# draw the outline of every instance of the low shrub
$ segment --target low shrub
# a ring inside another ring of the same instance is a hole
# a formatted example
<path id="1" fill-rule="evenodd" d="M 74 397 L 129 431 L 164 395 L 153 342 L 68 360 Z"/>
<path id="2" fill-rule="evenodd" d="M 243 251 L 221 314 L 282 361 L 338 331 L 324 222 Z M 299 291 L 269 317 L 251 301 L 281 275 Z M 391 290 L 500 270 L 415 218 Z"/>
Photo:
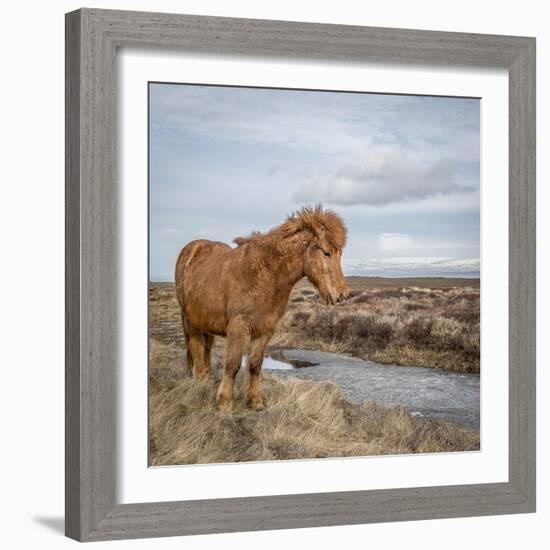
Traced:
<path id="1" fill-rule="evenodd" d="M 372 300 L 371 296 L 367 293 L 366 292 L 362 292 L 357 294 L 352 298 L 350 299 L 351 303 L 356 304 L 368 303 Z"/>
<path id="2" fill-rule="evenodd" d="M 403 307 L 407 311 L 411 311 L 424 310 L 429 309 L 430 306 L 417 302 L 406 302 Z"/>
<path id="3" fill-rule="evenodd" d="M 299 311 L 293 314 L 293 320 L 297 323 L 304 323 L 308 321 L 311 316 L 311 313 L 306 311 Z"/>
<path id="4" fill-rule="evenodd" d="M 472 324 L 480 322 L 480 316 L 479 303 L 468 303 L 464 304 L 460 303 L 447 308 L 442 315 L 448 318 L 454 319 L 460 322 L 465 323 Z"/>
<path id="5" fill-rule="evenodd" d="M 434 324 L 433 319 L 426 317 L 417 317 L 409 321 L 405 327 L 405 333 L 407 337 L 411 340 L 415 342 L 425 342 L 431 336 L 433 325 Z"/>
<path id="6" fill-rule="evenodd" d="M 399 298 L 403 296 L 403 294 L 400 288 L 387 288 L 385 289 L 377 290 L 372 293 L 373 297 L 380 298 Z"/>

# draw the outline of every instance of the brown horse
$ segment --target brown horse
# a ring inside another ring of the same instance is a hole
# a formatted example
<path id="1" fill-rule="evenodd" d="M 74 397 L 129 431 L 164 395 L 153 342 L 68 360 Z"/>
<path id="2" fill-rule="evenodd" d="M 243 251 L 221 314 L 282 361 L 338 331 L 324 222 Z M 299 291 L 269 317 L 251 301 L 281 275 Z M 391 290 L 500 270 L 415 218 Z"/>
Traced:
<path id="1" fill-rule="evenodd" d="M 219 410 L 230 411 L 232 407 L 234 381 L 244 354 L 248 354 L 247 364 L 249 371 L 246 394 L 247 405 L 257 410 L 264 408 L 260 385 L 260 373 L 265 349 L 280 319 L 286 310 L 290 293 L 295 284 L 306 275 L 328 305 L 342 302 L 349 294 L 341 268 L 341 257 L 346 239 L 346 229 L 339 215 L 318 206 L 314 208 L 306 207 L 288 217 L 284 223 L 264 234 L 256 232 L 249 237 L 234 239 L 237 247 L 233 248 L 224 243 L 205 240 L 193 240 L 182 249 L 177 260 L 175 277 L 177 298 L 180 305 L 187 350 L 188 371 L 196 378 L 211 376 L 210 352 L 216 335 L 226 337 L 226 346 L 223 378 L 216 393 Z"/>

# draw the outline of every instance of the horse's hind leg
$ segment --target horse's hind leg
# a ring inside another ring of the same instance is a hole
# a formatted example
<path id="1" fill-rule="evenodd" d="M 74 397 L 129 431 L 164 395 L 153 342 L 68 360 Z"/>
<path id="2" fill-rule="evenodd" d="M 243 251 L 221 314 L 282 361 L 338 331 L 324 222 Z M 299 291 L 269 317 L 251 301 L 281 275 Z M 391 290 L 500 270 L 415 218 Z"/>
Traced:
<path id="1" fill-rule="evenodd" d="M 236 316 L 228 325 L 226 335 L 226 345 L 223 376 L 217 392 L 217 400 L 218 408 L 225 412 L 230 412 L 232 409 L 234 381 L 241 365 L 242 357 L 248 347 L 250 340 L 250 331 L 248 323 L 245 318 L 241 316 Z"/>
<path id="2" fill-rule="evenodd" d="M 214 336 L 206 333 L 204 335 L 205 342 L 204 355 L 204 360 L 206 375 L 210 377 L 212 376 L 211 357 L 211 351 L 214 341 Z"/>
<path id="3" fill-rule="evenodd" d="M 190 340 L 189 336 L 190 328 L 187 320 L 182 310 L 181 316 L 182 322 L 182 326 L 184 334 L 186 350 L 186 360 L 187 376 L 193 376 L 193 359 L 190 348 Z"/>
<path id="4" fill-rule="evenodd" d="M 271 333 L 260 336 L 252 341 L 250 352 L 248 358 L 248 368 L 249 372 L 246 393 L 246 402 L 249 407 L 255 410 L 262 410 L 264 407 L 264 402 L 261 391 L 261 371 L 265 349 L 271 337 Z"/>
<path id="5" fill-rule="evenodd" d="M 186 353 L 186 357 L 187 375 L 192 377 L 193 375 L 193 360 L 190 348 L 189 339 L 189 337 L 187 333 L 185 333 Z"/>
<path id="6" fill-rule="evenodd" d="M 205 339 L 205 335 L 194 327 L 188 320 L 186 324 L 187 325 L 188 347 L 188 358 L 191 354 L 192 374 L 194 378 L 203 378 L 209 375 L 206 368 L 205 361 L 205 350 L 206 344 Z"/>

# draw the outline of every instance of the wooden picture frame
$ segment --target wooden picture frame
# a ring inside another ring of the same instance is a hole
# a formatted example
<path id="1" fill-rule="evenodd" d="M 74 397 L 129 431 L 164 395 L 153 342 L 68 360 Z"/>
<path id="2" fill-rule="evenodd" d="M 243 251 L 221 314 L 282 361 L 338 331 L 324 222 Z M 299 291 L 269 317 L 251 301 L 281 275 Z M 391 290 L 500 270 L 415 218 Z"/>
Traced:
<path id="1" fill-rule="evenodd" d="M 84 541 L 355 524 L 377 522 L 535 512 L 535 38 L 210 17 L 154 13 L 85 9 L 66 14 L 66 535 Z M 509 74 L 509 482 L 465 485 L 132 504 L 117 504 L 114 497 L 115 477 L 115 431 L 116 317 L 115 270 L 116 260 L 115 59 L 118 47 L 167 48 L 206 53 L 235 53 L 253 56 L 456 65 L 506 68 Z"/>

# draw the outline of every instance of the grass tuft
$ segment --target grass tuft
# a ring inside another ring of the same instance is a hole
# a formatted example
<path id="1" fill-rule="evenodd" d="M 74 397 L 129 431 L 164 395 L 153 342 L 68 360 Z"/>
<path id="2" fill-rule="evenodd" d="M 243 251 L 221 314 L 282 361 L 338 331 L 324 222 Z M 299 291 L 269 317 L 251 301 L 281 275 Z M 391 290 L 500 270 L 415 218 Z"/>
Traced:
<path id="1" fill-rule="evenodd" d="M 245 373 L 241 370 L 236 382 L 236 396 L 233 414 L 220 413 L 215 406 L 216 383 L 211 380 L 195 380 L 185 376 L 185 352 L 181 346 L 150 339 L 150 458 L 152 465 L 201 464 L 212 463 L 401 454 L 470 451 L 479 450 L 479 431 L 440 421 L 424 421 L 413 418 L 403 407 L 383 408 L 371 402 L 355 405 L 346 401 L 335 384 L 328 382 L 315 382 L 291 378 L 281 379 L 272 375 L 262 375 L 267 409 L 256 413 L 245 407 L 244 398 Z M 214 364 L 219 365 L 223 352 L 223 345 L 214 348 Z"/>

